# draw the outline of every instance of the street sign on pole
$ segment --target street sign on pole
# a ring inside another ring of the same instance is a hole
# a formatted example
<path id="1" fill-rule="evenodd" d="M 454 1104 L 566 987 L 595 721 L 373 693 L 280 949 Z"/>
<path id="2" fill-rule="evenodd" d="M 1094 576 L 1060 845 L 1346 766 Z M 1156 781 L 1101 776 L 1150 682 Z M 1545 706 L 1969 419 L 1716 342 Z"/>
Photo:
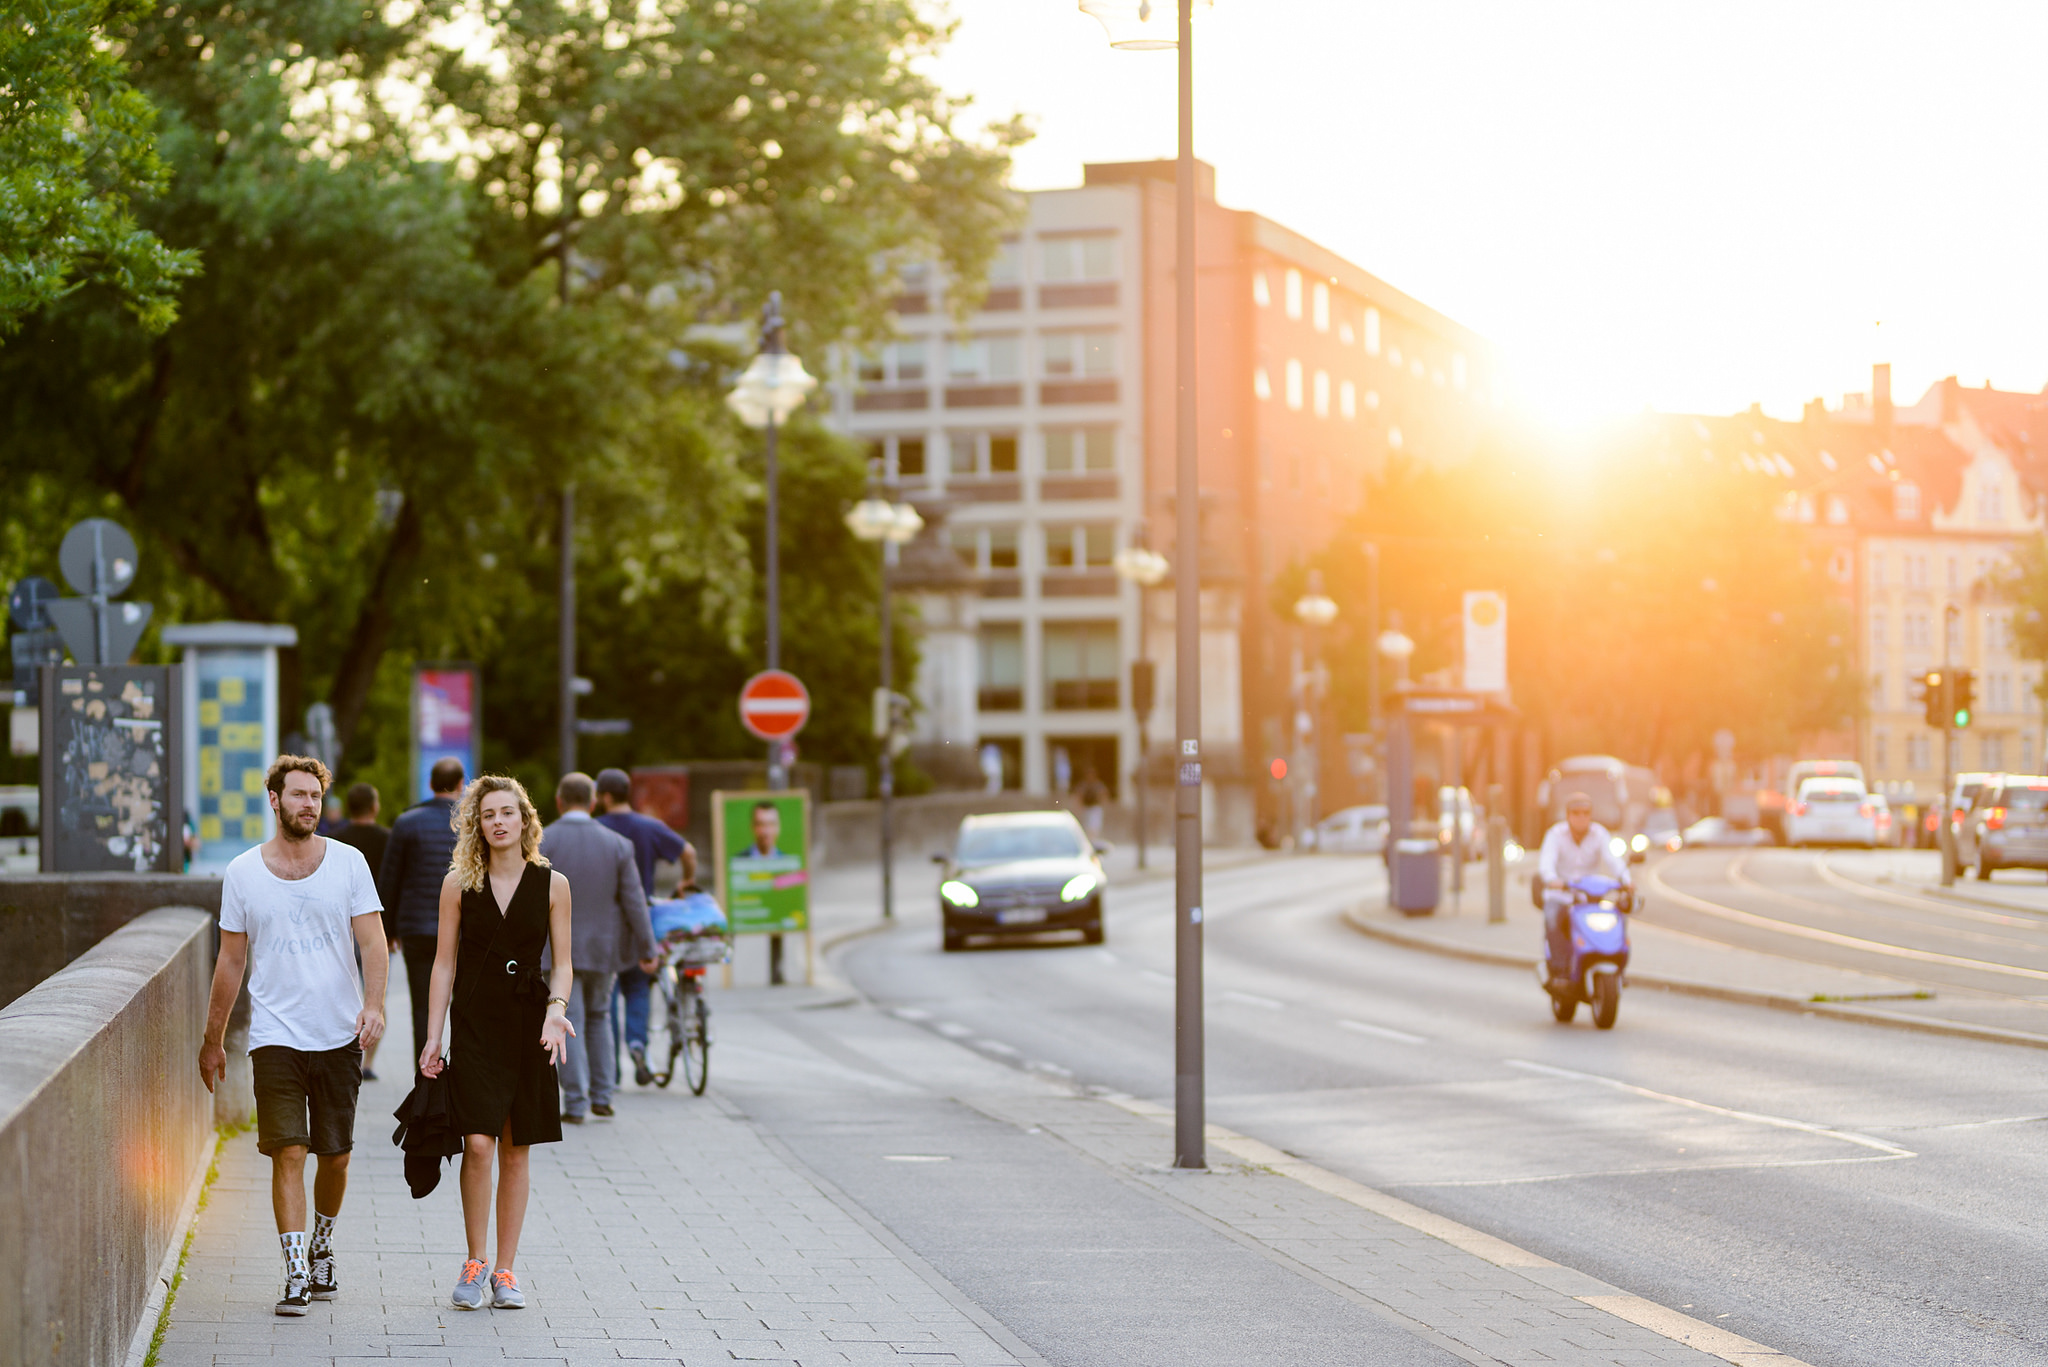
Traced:
<path id="1" fill-rule="evenodd" d="M 742 723 L 752 735 L 766 741 L 785 740 L 800 731 L 808 719 L 811 702 L 804 686 L 792 673 L 772 668 L 757 674 L 748 680 L 741 692 L 739 704 Z"/>

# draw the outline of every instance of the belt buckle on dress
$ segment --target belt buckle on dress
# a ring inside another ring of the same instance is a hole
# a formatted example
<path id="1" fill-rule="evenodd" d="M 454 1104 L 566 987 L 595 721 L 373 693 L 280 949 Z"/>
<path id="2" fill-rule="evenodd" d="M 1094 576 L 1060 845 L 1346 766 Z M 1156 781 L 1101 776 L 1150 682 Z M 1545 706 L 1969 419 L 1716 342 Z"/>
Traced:
<path id="1" fill-rule="evenodd" d="M 516 960 L 508 960 L 504 969 L 509 976 L 516 975 L 518 968 L 518 964 Z"/>

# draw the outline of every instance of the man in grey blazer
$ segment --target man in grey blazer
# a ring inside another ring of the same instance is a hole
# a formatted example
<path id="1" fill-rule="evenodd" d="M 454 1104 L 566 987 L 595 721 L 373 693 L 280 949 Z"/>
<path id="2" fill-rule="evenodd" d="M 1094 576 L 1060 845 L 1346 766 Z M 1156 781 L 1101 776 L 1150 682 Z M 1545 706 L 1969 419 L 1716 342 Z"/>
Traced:
<path id="1" fill-rule="evenodd" d="M 652 959 L 654 944 L 647 903 L 631 843 L 593 819 L 594 783 L 586 774 L 572 773 L 562 777 L 555 796 L 560 818 L 545 828 L 540 853 L 567 878 L 571 887 L 573 984 L 566 1014 L 574 1028 L 561 1071 L 563 1121 L 582 1124 L 586 1114 L 611 1117 L 615 1074 L 615 1047 L 610 1018 L 614 980 L 621 969 Z"/>

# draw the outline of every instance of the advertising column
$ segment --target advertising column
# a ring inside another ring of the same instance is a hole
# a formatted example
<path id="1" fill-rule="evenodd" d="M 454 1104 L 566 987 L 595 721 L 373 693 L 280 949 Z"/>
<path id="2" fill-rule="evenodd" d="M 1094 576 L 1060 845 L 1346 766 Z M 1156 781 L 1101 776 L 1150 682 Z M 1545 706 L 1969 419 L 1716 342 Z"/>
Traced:
<path id="1" fill-rule="evenodd" d="M 463 762 L 465 774 L 472 779 L 478 775 L 481 761 L 481 723 L 479 678 L 475 668 L 469 664 L 419 664 L 414 671 L 411 732 L 414 785 L 413 801 L 426 801 L 432 794 L 429 774 L 436 761 L 453 757 Z"/>
<path id="2" fill-rule="evenodd" d="M 237 855 L 269 838 L 273 822 L 263 780 L 279 746 L 277 649 L 296 645 L 296 629 L 288 625 L 224 621 L 166 626 L 163 641 L 184 649 L 185 705 L 183 710 L 185 806 L 198 841 L 190 863 L 190 872 L 220 874 Z"/>

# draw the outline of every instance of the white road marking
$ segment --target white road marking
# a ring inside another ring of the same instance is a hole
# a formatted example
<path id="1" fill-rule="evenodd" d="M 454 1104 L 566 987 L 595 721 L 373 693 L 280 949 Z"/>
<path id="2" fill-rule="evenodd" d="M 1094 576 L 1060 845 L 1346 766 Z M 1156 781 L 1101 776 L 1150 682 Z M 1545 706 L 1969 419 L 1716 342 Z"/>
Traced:
<path id="1" fill-rule="evenodd" d="M 1074 1075 L 1070 1070 L 1049 1062 L 1041 1061 L 1031 1061 L 1025 1065 L 1028 1071 L 1047 1074 L 1063 1078 L 1070 1078 Z"/>
<path id="2" fill-rule="evenodd" d="M 1970 1122 L 1965 1122 L 1928 1126 L 1903 1126 L 1898 1128 L 1912 1130 L 1953 1131 L 2048 1121 L 2048 1115 L 2027 1115 Z"/>
<path id="3" fill-rule="evenodd" d="M 1233 990 L 1220 993 L 1218 999 L 1235 1003 L 1273 1011 L 1285 1010 L 1285 1004 L 1277 1000 Z"/>
<path id="4" fill-rule="evenodd" d="M 950 1156 L 946 1155 L 911 1154 L 891 1154 L 882 1156 L 884 1161 L 914 1163 L 934 1163 L 950 1161 Z"/>
<path id="5" fill-rule="evenodd" d="M 1878 1151 L 1892 1158 L 1917 1157 L 1915 1153 L 1885 1140 L 1810 1122 L 1733 1109 L 1648 1089 L 1617 1079 L 1513 1058 L 1502 1060 L 1508 1067 L 1573 1080 L 1590 1082 L 1643 1097 L 1691 1109 L 1778 1128 L 1788 1129 L 1834 1139 Z"/>
<path id="6" fill-rule="evenodd" d="M 949 1038 L 956 1039 L 964 1038 L 973 1034 L 973 1030 L 967 1026 L 952 1022 L 940 1022 L 934 1028 L 941 1034 Z"/>
<path id="7" fill-rule="evenodd" d="M 897 1018 L 909 1022 L 921 1022 L 931 1019 L 930 1013 L 921 1009 L 910 1007 L 900 1007 L 894 1009 L 889 1013 Z"/>
<path id="8" fill-rule="evenodd" d="M 1120 960 L 1114 952 L 1103 949 L 1094 950 L 1097 957 L 1102 961 L 1113 965 L 1120 964 Z"/>
<path id="9" fill-rule="evenodd" d="M 1653 871 L 1647 877 L 1656 883 L 1662 894 L 1683 905 L 1708 915 L 1792 936 L 1838 945 L 1885 956 L 2017 977 L 2048 981 L 2048 971 L 2014 966 L 1921 950 L 1849 936 L 1796 923 L 1758 915 L 1708 901 L 1678 890 Z"/>
<path id="10" fill-rule="evenodd" d="M 1139 976 L 1155 982 L 1171 985 L 1175 984 L 1176 980 L 1172 975 L 1161 973 L 1151 969 L 1139 969 Z"/>
<path id="11" fill-rule="evenodd" d="M 1920 910 L 1934 910 L 1962 918 L 2003 925 L 2039 929 L 2042 925 L 2040 916 L 2020 913 L 2005 914 L 1878 887 L 1842 873 L 1834 868 L 1828 857 L 1815 860 L 1815 868 L 1824 881 L 1856 894 Z"/>
<path id="12" fill-rule="evenodd" d="M 1426 1037 L 1382 1026 L 1341 1018 L 1337 1023 L 1339 1027 L 1359 1033 L 1403 1043 L 1414 1044 L 1424 1044 L 1429 1042 Z"/>
<path id="13" fill-rule="evenodd" d="M 1005 1044 L 990 1039 L 978 1039 L 973 1042 L 976 1047 L 984 1051 L 1010 1057 L 1019 1057 L 1019 1051 Z"/>

